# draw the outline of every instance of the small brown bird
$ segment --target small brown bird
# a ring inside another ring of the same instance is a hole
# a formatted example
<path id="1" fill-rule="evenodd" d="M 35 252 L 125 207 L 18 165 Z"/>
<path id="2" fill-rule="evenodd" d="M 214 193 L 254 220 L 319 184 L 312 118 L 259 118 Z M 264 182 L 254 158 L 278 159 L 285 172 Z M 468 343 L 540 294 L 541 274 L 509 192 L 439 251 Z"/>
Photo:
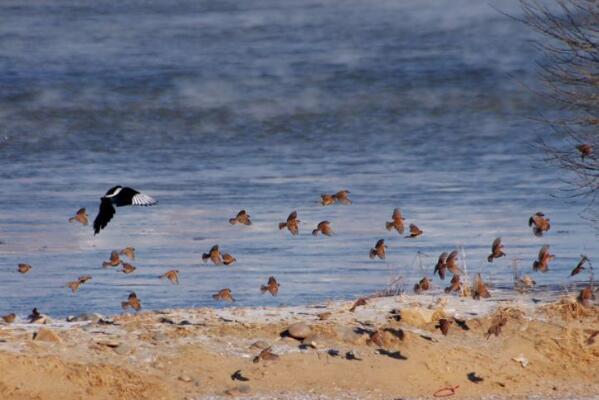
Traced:
<path id="1" fill-rule="evenodd" d="M 348 196 L 351 192 L 348 190 L 343 190 L 334 194 L 333 196 L 335 200 L 345 205 L 353 204 L 352 203 Z"/>
<path id="2" fill-rule="evenodd" d="M 549 249 L 549 245 L 544 245 L 540 250 L 538 256 L 538 260 L 534 261 L 533 266 L 533 271 L 540 271 L 544 273 L 548 271 L 549 267 L 549 262 L 555 259 L 555 255 L 550 254 Z"/>
<path id="3" fill-rule="evenodd" d="M 405 236 L 405 238 L 415 238 L 423 234 L 423 230 L 422 230 L 417 226 L 414 224 L 410 224 L 409 227 L 410 232 L 409 235 Z"/>
<path id="4" fill-rule="evenodd" d="M 458 252 L 459 251 L 455 250 L 448 255 L 446 260 L 445 263 L 447 270 L 448 270 L 453 274 L 463 274 L 464 272 L 458 267 L 457 262 L 458 256 Z"/>
<path id="5" fill-rule="evenodd" d="M 487 337 L 488 340 L 491 335 L 495 335 L 497 337 L 501 333 L 502 329 L 506 324 L 507 322 L 507 318 L 503 316 L 502 316 L 497 319 L 494 322 L 489 328 L 487 332 L 486 339 Z"/>
<path id="6" fill-rule="evenodd" d="M 423 277 L 418 283 L 414 285 L 414 292 L 418 294 L 419 294 L 424 291 L 426 291 L 430 289 L 430 279 L 427 277 Z"/>
<path id="7" fill-rule="evenodd" d="M 333 205 L 336 201 L 334 195 L 325 194 L 321 194 L 321 204 L 324 206 Z"/>
<path id="8" fill-rule="evenodd" d="M 88 275 L 83 275 L 85 276 L 81 276 L 75 281 L 68 282 L 66 286 L 71 289 L 73 294 L 77 294 L 76 293 L 81 285 L 92 279 L 92 277 Z"/>
<path id="9" fill-rule="evenodd" d="M 538 212 L 529 218 L 529 227 L 532 226 L 534 235 L 539 237 L 543 235 L 543 233 L 549 230 L 551 226 L 550 223 L 550 219 L 545 217 L 544 213 Z"/>
<path id="10" fill-rule="evenodd" d="M 232 291 L 228 288 L 223 288 L 225 289 L 222 289 L 217 293 L 212 296 L 214 300 L 220 300 L 225 301 L 232 302 L 236 301 L 232 295 Z"/>
<path id="11" fill-rule="evenodd" d="M 40 323 L 44 322 L 46 318 L 40 313 L 39 312 L 37 308 L 34 308 L 29 316 L 27 317 L 29 322 L 32 323 Z"/>
<path id="12" fill-rule="evenodd" d="M 382 260 L 384 260 L 386 256 L 386 249 L 387 247 L 384 242 L 384 239 L 381 239 L 376 242 L 374 248 L 370 249 L 369 255 L 370 259 L 375 259 L 373 258 L 377 257 Z"/>
<path id="13" fill-rule="evenodd" d="M 123 310 L 127 310 L 129 307 L 134 309 L 137 312 L 141 310 L 141 302 L 138 298 L 135 292 L 131 292 L 128 297 L 128 300 L 120 303 L 123 309 Z"/>
<path id="14" fill-rule="evenodd" d="M 204 253 L 203 252 L 202 259 L 205 263 L 209 260 L 210 260 L 216 265 L 221 265 L 223 262 L 220 251 L 218 245 L 214 245 L 209 251 L 208 253 Z"/>
<path id="15" fill-rule="evenodd" d="M 5 315 L 1 317 L 4 322 L 8 324 L 12 323 L 14 322 L 16 318 L 16 314 L 15 313 L 12 313 Z"/>
<path id="16" fill-rule="evenodd" d="M 587 286 L 581 290 L 577 298 L 578 302 L 584 306 L 589 306 L 590 302 L 590 301 L 595 299 L 595 295 L 594 294 L 593 289 L 591 286 Z"/>
<path id="17" fill-rule="evenodd" d="M 274 361 L 279 359 L 279 356 L 274 353 L 271 351 L 271 347 L 268 347 L 260 352 L 253 360 L 254 363 L 257 363 L 261 360 L 268 361 Z"/>
<path id="18" fill-rule="evenodd" d="M 526 275 L 521 278 L 517 281 L 525 288 L 531 288 L 535 286 L 536 285 L 536 281 L 535 281 L 528 275 Z"/>
<path id="19" fill-rule="evenodd" d="M 167 272 L 159 277 L 160 279 L 165 278 L 166 278 L 174 284 L 178 285 L 179 283 L 179 270 L 171 270 Z"/>
<path id="20" fill-rule="evenodd" d="M 438 323 L 435 327 L 435 328 L 440 329 L 441 333 L 445 336 L 447 335 L 450 327 L 453 323 L 453 322 L 454 321 L 443 318 L 439 319 Z"/>
<path id="21" fill-rule="evenodd" d="M 88 215 L 85 208 L 80 208 L 76 213 L 74 217 L 69 218 L 69 222 L 71 223 L 75 221 L 79 222 L 83 225 L 88 225 Z"/>
<path id="22" fill-rule="evenodd" d="M 289 230 L 292 235 L 297 235 L 299 232 L 299 222 L 301 222 L 297 217 L 297 213 L 298 212 L 294 211 L 289 214 L 289 215 L 286 221 L 287 222 L 283 222 L 279 223 L 279 229 L 281 230 L 285 228 Z"/>
<path id="23" fill-rule="evenodd" d="M 501 238 L 499 237 L 493 241 L 492 246 L 492 251 L 490 255 L 488 257 L 488 262 L 493 262 L 493 259 L 499 258 L 504 256 L 506 255 L 503 251 L 504 246 L 501 242 Z"/>
<path id="24" fill-rule="evenodd" d="M 331 224 L 330 222 L 325 220 L 326 221 L 321 221 L 317 226 L 312 232 L 313 236 L 317 236 L 319 232 L 327 236 L 331 236 L 334 232 L 332 229 Z"/>
<path id="25" fill-rule="evenodd" d="M 592 155 L 593 149 L 592 145 L 585 143 L 576 146 L 576 149 L 580 152 L 582 161 L 584 161 L 584 158 Z"/>
<path id="26" fill-rule="evenodd" d="M 227 266 L 232 264 L 237 261 L 236 258 L 231 255 L 227 253 L 224 253 L 222 256 L 223 264 Z"/>
<path id="27" fill-rule="evenodd" d="M 28 264 L 20 263 L 22 264 L 18 264 L 18 269 L 17 267 L 18 272 L 24 274 L 28 272 L 32 269 L 32 266 Z"/>
<path id="28" fill-rule="evenodd" d="M 349 310 L 350 312 L 354 312 L 358 306 L 365 306 L 367 303 L 367 299 L 362 297 L 357 299 Z"/>
<path id="29" fill-rule="evenodd" d="M 387 230 L 390 231 L 395 228 L 399 234 L 403 234 L 404 232 L 404 222 L 402 222 L 406 219 L 402 216 L 401 211 L 399 208 L 395 208 L 393 211 L 392 217 L 392 221 L 386 223 L 385 225 Z"/>
<path id="30" fill-rule="evenodd" d="M 456 275 L 453 275 L 449 286 L 444 289 L 445 293 L 460 292 L 462 288 L 462 284 L 461 282 L 460 275 L 458 274 L 454 274 Z"/>
<path id="31" fill-rule="evenodd" d="M 239 223 L 247 226 L 252 225 L 252 223 L 250 219 L 250 215 L 245 211 L 247 210 L 242 210 L 240 211 L 239 211 L 235 218 L 233 218 L 229 219 L 230 224 L 234 225 Z"/>
<path id="32" fill-rule="evenodd" d="M 434 275 L 438 273 L 439 277 L 443 280 L 445 279 L 446 271 L 447 267 L 446 262 L 448 256 L 448 252 L 444 252 L 439 256 L 437 264 L 435 266 L 433 274 Z"/>
<path id="33" fill-rule="evenodd" d="M 121 262 L 119 254 L 116 250 L 112 250 L 110 257 L 110 260 L 108 261 L 103 262 L 102 265 L 104 268 L 107 267 L 115 267 L 120 266 Z"/>
<path id="34" fill-rule="evenodd" d="M 584 255 L 581 255 L 581 258 L 575 268 L 571 271 L 571 275 L 569 276 L 573 276 L 576 275 L 584 270 L 584 264 L 588 261 L 588 257 Z"/>
<path id="35" fill-rule="evenodd" d="M 131 247 L 126 247 L 120 251 L 120 255 L 124 255 L 128 257 L 129 259 L 134 260 L 135 260 L 135 248 Z"/>
<path id="36" fill-rule="evenodd" d="M 268 279 L 267 285 L 262 285 L 260 289 L 261 293 L 265 293 L 267 291 L 273 296 L 277 296 L 280 285 L 276 280 L 274 276 L 270 276 Z"/>
<path id="37" fill-rule="evenodd" d="M 481 275 L 479 272 L 474 280 L 473 287 L 473 299 L 478 300 L 480 300 L 480 298 L 487 298 L 491 297 L 490 293 L 486 285 L 482 279 Z"/>
<path id="38" fill-rule="evenodd" d="M 122 268 L 121 272 L 122 272 L 125 274 L 129 274 L 135 271 L 136 269 L 137 268 L 133 265 L 128 263 L 122 263 Z"/>

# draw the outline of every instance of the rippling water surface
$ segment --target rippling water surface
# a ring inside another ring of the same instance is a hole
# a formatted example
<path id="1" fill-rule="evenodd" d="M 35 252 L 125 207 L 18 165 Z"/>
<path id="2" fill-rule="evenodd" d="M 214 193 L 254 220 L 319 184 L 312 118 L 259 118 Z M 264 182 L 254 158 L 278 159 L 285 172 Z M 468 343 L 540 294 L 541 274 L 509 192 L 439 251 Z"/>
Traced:
<path id="1" fill-rule="evenodd" d="M 599 249 L 594 229 L 578 216 L 585 202 L 553 198 L 561 186 L 559 174 L 543 165 L 530 143 L 542 128 L 529 118 L 552 110 L 524 86 L 535 85 L 535 53 L 528 30 L 480 0 L 330 1 L 325 0 L 275 1 L 98 1 L 86 5 L 61 1 L 3 1 L 0 5 L 0 241 L 0 311 L 25 313 L 35 306 L 55 316 L 90 311 L 116 313 L 130 290 L 136 291 L 146 309 L 214 304 L 210 294 L 229 286 L 241 305 L 299 304 L 354 296 L 383 289 L 394 275 L 402 275 L 406 289 L 432 270 L 437 254 L 463 245 L 469 272 L 479 272 L 497 287 L 511 286 L 513 258 L 527 273 L 542 243 L 549 243 L 557 257 L 549 273 L 534 275 L 539 285 L 562 291 L 577 281 L 567 276 L 582 252 L 595 257 Z M 160 200 L 155 208 L 121 208 L 106 230 L 94 237 L 91 228 L 66 222 L 79 207 L 87 207 L 93 220 L 102 194 L 114 184 L 130 185 Z M 137 248 L 136 272 L 128 275 L 100 267 L 111 250 L 127 246 Z M 415 222 L 426 233 L 411 241 L 383 228 L 394 207 L 401 207 L 408 222 Z M 201 254 L 216 243 L 239 259 L 232 268 L 202 264 Z M 527 225 L 529 215 L 543 209 L 554 224 L 546 238 L 534 238 Z M 350 189 L 354 205 L 323 207 L 316 203 L 320 193 Z M 276 228 L 295 209 L 303 222 L 298 238 Z M 489 265 L 485 260 L 494 237 L 502 236 L 508 256 Z M 389 247 L 387 261 L 369 261 L 368 252 L 378 238 L 386 238 Z M 282 283 L 278 298 L 260 294 L 258 288 L 272 274 Z M 232 226 L 226 221 L 244 207 L 255 220 L 252 227 Z M 330 220 L 337 234 L 329 239 L 309 234 L 320 220 Z M 74 297 L 63 285 L 81 274 L 94 276 Z M 173 267 L 182 271 L 178 288 L 156 278 Z M 492 2 L 500 10 L 518 12 L 513 0 Z M 15 272 L 19 261 L 34 265 L 27 276 Z M 422 251 L 423 270 L 415 256 Z M 437 290 L 445 284 L 435 279 Z"/>

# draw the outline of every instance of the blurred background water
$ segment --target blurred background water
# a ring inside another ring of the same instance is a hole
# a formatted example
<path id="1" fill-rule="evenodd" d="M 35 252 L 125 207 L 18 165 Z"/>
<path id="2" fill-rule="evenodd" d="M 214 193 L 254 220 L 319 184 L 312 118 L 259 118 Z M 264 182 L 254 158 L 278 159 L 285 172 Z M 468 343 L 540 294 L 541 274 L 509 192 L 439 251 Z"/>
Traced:
<path id="1" fill-rule="evenodd" d="M 97 1 L 86 4 L 66 0 L 24 2 L 7 0 L 0 4 L 0 312 L 26 313 L 35 305 L 44 313 L 60 316 L 88 311 L 116 314 L 130 290 L 136 291 L 146 309 L 216 304 L 210 294 L 229 286 L 241 305 L 299 304 L 358 296 L 385 288 L 393 276 L 401 275 L 407 290 L 425 274 L 430 276 L 439 252 L 464 246 L 469 273 L 479 272 L 499 289 L 512 286 L 512 260 L 527 274 L 542 244 L 548 243 L 557 257 L 546 274 L 534 274 L 541 291 L 563 291 L 588 278 L 586 272 L 572 279 L 567 276 L 582 252 L 594 257 L 599 249 L 595 229 L 578 215 L 587 201 L 558 199 L 562 176 L 540 162 L 541 156 L 529 145 L 544 128 L 529 118 L 556 111 L 525 87 L 535 85 L 535 52 L 528 29 L 479 0 L 332 1 L 324 0 L 274 1 Z M 92 228 L 66 222 L 79 207 L 86 207 L 93 221 L 102 194 L 115 184 L 132 186 L 160 200 L 156 208 L 120 208 L 106 230 L 94 237 Z M 137 248 L 136 271 L 129 276 L 100 266 L 112 249 Z M 424 229 L 424 236 L 410 241 L 384 227 L 394 207 L 401 207 L 407 219 Z M 216 243 L 239 260 L 230 268 L 203 264 L 200 255 Z M 534 237 L 527 225 L 528 216 L 541 209 L 552 219 L 552 230 L 542 239 Z M 319 194 L 349 188 L 354 205 L 319 206 Z M 295 209 L 303 222 L 298 238 L 276 228 Z M 389 247 L 387 261 L 370 261 L 367 254 L 378 238 L 386 238 Z M 502 236 L 508 256 L 489 265 L 486 261 L 494 237 Z M 260 294 L 258 287 L 272 274 L 282 283 L 278 298 Z M 226 221 L 242 208 L 249 211 L 255 223 L 252 227 L 232 226 Z M 327 218 L 337 233 L 331 238 L 311 236 L 315 224 Z M 94 276 L 74 297 L 64 285 L 83 273 Z M 181 286 L 172 286 L 156 277 L 173 267 L 181 271 Z M 517 14 L 516 0 L 495 0 L 490 5 Z M 20 261 L 34 265 L 26 276 L 15 272 Z M 435 291 L 447 284 L 435 278 Z M 422 270 L 415 255 L 422 251 Z"/>

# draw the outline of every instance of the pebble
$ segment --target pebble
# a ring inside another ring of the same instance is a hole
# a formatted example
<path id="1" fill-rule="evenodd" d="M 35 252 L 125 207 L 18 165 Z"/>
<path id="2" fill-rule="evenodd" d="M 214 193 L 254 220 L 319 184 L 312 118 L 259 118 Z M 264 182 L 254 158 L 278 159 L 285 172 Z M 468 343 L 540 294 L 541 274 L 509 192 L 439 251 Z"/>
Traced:
<path id="1" fill-rule="evenodd" d="M 120 355 L 126 355 L 130 354 L 132 350 L 130 346 L 124 343 L 120 343 L 120 344 L 113 348 L 114 352 Z"/>
<path id="2" fill-rule="evenodd" d="M 192 382 L 192 378 L 186 375 L 182 375 L 184 376 L 179 376 L 179 378 L 178 379 L 183 382 L 190 383 L 188 382 Z"/>
<path id="3" fill-rule="evenodd" d="M 312 331 L 310 327 L 307 325 L 303 323 L 299 322 L 300 323 L 295 323 L 289 326 L 287 331 L 289 335 L 290 336 L 296 339 L 301 340 L 302 340 L 311 335 Z"/>
<path id="4" fill-rule="evenodd" d="M 250 346 L 250 349 L 256 349 L 263 350 L 271 346 L 267 343 L 268 342 L 261 340 L 259 340 L 255 342 Z"/>

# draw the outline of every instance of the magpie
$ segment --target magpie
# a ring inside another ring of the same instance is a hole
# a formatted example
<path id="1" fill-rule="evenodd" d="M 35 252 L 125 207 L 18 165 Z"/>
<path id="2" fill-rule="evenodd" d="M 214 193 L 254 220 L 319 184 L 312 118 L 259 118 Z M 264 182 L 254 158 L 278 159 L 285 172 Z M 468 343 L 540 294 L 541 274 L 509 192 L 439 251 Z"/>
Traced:
<path id="1" fill-rule="evenodd" d="M 115 186 L 107 191 L 105 195 L 101 198 L 101 202 L 99 207 L 99 211 L 94 221 L 94 234 L 98 234 L 101 230 L 105 228 L 116 212 L 115 207 L 119 207 L 132 205 L 139 206 L 150 206 L 154 205 L 158 202 L 152 198 L 129 187 Z"/>

